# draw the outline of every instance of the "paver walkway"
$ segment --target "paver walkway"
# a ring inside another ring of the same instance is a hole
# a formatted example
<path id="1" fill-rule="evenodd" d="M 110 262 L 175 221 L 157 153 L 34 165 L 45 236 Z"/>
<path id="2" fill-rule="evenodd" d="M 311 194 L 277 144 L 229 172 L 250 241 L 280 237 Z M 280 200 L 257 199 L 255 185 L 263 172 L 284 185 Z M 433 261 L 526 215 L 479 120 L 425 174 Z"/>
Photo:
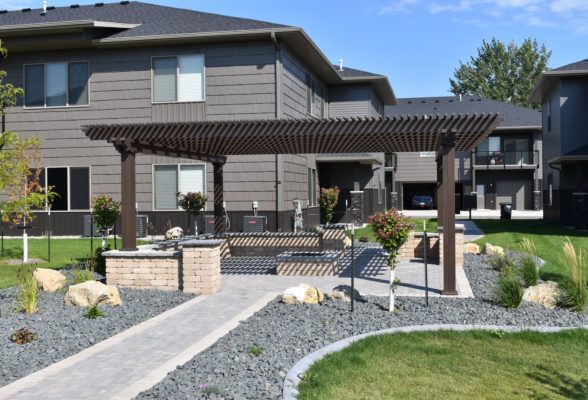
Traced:
<path id="1" fill-rule="evenodd" d="M 350 283 L 351 259 L 347 253 L 341 262 L 342 270 L 338 276 L 328 277 L 279 277 L 274 275 L 275 258 L 266 257 L 250 258 L 243 257 L 224 260 L 222 268 L 223 274 L 221 292 L 211 296 L 201 296 L 38 372 L 0 388 L 0 399 L 23 400 L 103 400 L 108 399 L 127 400 L 152 387 L 178 366 L 185 363 L 212 344 L 273 299 L 287 287 L 305 283 L 313 285 L 328 293 L 336 286 Z M 356 253 L 356 288 L 363 294 L 384 296 L 388 294 L 389 272 L 380 249 L 368 246 L 360 246 Z M 404 262 L 397 269 L 397 275 L 401 281 L 397 294 L 401 296 L 424 296 L 424 265 L 418 262 Z M 439 296 L 442 285 L 442 267 L 432 263 L 428 269 L 431 296 Z M 457 268 L 457 285 L 460 296 L 469 297 L 472 293 L 463 269 Z"/>

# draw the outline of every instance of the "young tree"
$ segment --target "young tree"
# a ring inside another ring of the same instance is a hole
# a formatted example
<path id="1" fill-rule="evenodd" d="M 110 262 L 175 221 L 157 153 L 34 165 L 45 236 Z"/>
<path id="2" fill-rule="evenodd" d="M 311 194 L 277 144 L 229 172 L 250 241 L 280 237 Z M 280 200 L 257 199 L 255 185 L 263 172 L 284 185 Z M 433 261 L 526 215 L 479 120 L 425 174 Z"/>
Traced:
<path id="1" fill-rule="evenodd" d="M 44 207 L 46 201 L 51 199 L 53 193 L 46 193 L 45 188 L 40 185 L 39 181 L 40 173 L 40 142 L 38 138 L 21 138 L 17 133 L 6 131 L 4 126 L 6 108 L 16 105 L 18 97 L 23 95 L 25 91 L 4 82 L 7 75 L 6 71 L 0 71 L 0 117 L 2 121 L 2 130 L 0 137 L 0 205 L 2 222 L 10 222 L 16 225 L 24 225 L 33 219 L 32 209 Z M 7 55 L 7 51 L 0 40 L 0 58 L 5 59 Z"/>
<path id="2" fill-rule="evenodd" d="M 450 92 L 456 95 L 474 95 L 523 106 L 536 108 L 540 106 L 528 101 L 528 97 L 533 89 L 540 75 L 546 68 L 551 55 L 551 51 L 547 51 L 544 45 L 539 46 L 536 40 L 525 39 L 520 46 L 512 41 L 507 45 L 494 37 L 490 42 L 483 41 L 476 57 L 470 57 L 470 61 L 466 63 L 460 62 L 460 66 L 454 72 L 454 79 L 450 79 Z"/>
<path id="3" fill-rule="evenodd" d="M 338 202 L 340 191 L 337 186 L 330 188 L 322 188 L 320 193 L 319 202 L 321 208 L 325 216 L 325 219 L 327 224 L 331 223 L 334 214 L 334 210 Z"/>

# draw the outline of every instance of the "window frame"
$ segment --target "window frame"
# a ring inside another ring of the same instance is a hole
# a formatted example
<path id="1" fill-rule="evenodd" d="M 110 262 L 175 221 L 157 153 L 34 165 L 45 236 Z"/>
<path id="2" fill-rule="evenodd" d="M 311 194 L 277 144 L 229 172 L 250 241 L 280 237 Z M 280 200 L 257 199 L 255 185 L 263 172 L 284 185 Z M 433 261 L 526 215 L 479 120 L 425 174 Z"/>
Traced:
<path id="1" fill-rule="evenodd" d="M 206 56 L 202 51 L 197 53 L 164 55 L 151 56 L 151 62 L 150 66 L 151 74 L 151 104 L 155 105 L 160 104 L 181 104 L 202 103 L 206 103 Z M 178 99 L 180 79 L 179 78 L 179 69 L 180 67 L 179 58 L 183 56 L 201 56 L 203 60 L 202 79 L 202 100 L 186 101 L 179 101 Z M 155 101 L 154 97 L 155 93 L 154 76 L 155 76 L 154 65 L 154 60 L 160 58 L 176 58 L 176 101 Z M 166 164 L 170 166 L 174 164 Z"/>
<path id="2" fill-rule="evenodd" d="M 199 162 L 197 163 L 160 163 L 152 164 L 152 174 L 151 172 L 152 180 L 152 191 L 151 196 L 152 206 L 151 208 L 153 212 L 178 211 L 186 212 L 179 205 L 175 208 L 168 209 L 160 208 L 156 208 L 155 197 L 156 189 L 155 170 L 157 166 L 176 166 L 176 184 L 178 191 L 180 188 L 180 175 L 182 166 L 190 166 L 195 165 L 203 167 L 203 194 L 207 195 L 207 167 L 206 163 Z"/>
<path id="3" fill-rule="evenodd" d="M 47 187 L 48 173 L 48 169 L 61 169 L 65 168 L 67 171 L 67 187 L 68 193 L 67 206 L 68 210 L 57 210 L 51 209 L 52 213 L 84 212 L 90 212 L 91 207 L 92 193 L 92 169 L 91 165 L 77 165 L 69 166 L 57 165 L 55 166 L 50 166 L 40 167 L 44 173 L 44 180 L 42 183 L 44 189 L 48 188 Z M 90 208 L 86 209 L 79 209 L 71 210 L 71 180 L 70 169 L 73 168 L 88 168 L 88 182 L 89 194 L 88 203 Z M 45 201 L 44 209 L 33 210 L 33 212 L 48 212 L 49 208 L 49 203 Z"/>
<path id="4" fill-rule="evenodd" d="M 91 93 L 92 95 L 91 86 L 91 77 L 92 75 L 89 60 L 76 60 L 74 61 L 59 61 L 40 63 L 27 63 L 23 64 L 23 87 L 26 87 L 26 67 L 31 66 L 36 66 L 43 65 L 44 81 L 44 106 L 26 106 L 26 92 L 23 98 L 23 110 L 57 109 L 90 108 L 91 106 Z M 86 63 L 88 67 L 87 87 L 88 95 L 88 104 L 78 105 L 69 105 L 69 73 L 66 74 L 66 105 L 61 106 L 47 106 L 47 91 L 46 66 L 49 64 L 66 64 L 66 70 L 69 72 L 69 65 L 75 63 Z"/>

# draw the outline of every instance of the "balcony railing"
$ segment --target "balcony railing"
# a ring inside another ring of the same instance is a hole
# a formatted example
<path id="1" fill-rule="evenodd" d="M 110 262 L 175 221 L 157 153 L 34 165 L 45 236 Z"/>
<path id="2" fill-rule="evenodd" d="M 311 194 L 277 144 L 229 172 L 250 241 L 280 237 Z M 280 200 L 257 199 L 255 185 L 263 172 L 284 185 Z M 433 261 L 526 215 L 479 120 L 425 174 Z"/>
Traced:
<path id="1" fill-rule="evenodd" d="M 539 160 L 538 151 L 499 151 L 483 152 L 477 151 L 472 154 L 473 163 L 475 167 L 485 167 L 489 169 L 513 169 L 518 168 L 522 169 L 529 168 L 537 168 Z"/>

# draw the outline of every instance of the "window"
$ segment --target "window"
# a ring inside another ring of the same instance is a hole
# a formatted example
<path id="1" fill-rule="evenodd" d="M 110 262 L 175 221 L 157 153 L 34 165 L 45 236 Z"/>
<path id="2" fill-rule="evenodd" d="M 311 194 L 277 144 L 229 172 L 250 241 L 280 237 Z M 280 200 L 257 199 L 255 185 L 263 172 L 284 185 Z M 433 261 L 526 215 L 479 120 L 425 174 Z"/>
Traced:
<path id="1" fill-rule="evenodd" d="M 547 104 L 547 131 L 550 132 L 551 132 L 551 123 L 552 107 L 551 100 L 550 98 Z"/>
<path id="2" fill-rule="evenodd" d="M 477 188 L 476 193 L 477 191 L 477 198 L 484 198 L 485 196 L 485 185 L 483 184 L 478 184 L 476 188 Z"/>
<path id="3" fill-rule="evenodd" d="M 181 165 L 154 165 L 154 208 L 160 210 L 171 210 L 178 209 L 177 198 L 178 193 L 198 192 L 205 193 L 205 166 L 201 164 L 185 164 Z"/>
<path id="4" fill-rule="evenodd" d="M 161 57 L 153 58 L 152 64 L 153 72 L 153 102 L 157 103 L 176 102 L 193 102 L 204 101 L 204 55 L 183 55 L 185 56 Z"/>
<path id="5" fill-rule="evenodd" d="M 314 113 L 314 109 L 316 104 L 316 89 L 314 80 L 307 73 L 306 77 L 307 89 L 307 112 L 312 115 Z"/>
<path id="6" fill-rule="evenodd" d="M 308 168 L 308 200 L 309 200 L 308 204 L 311 208 L 317 205 L 318 196 L 317 195 L 317 173 L 316 169 L 312 168 Z"/>
<path id="7" fill-rule="evenodd" d="M 480 153 L 489 153 L 500 152 L 500 137 L 489 137 L 480 143 L 480 144 L 477 148 L 477 152 Z"/>
<path id="8" fill-rule="evenodd" d="M 70 63 L 53 63 L 29 65 L 25 65 L 25 102 L 24 100 L 25 107 L 53 107 L 84 106 L 89 105 L 89 93 L 88 88 L 89 70 L 89 66 L 88 62 L 72 62 Z"/>
<path id="9" fill-rule="evenodd" d="M 90 167 L 48 167 L 40 173 L 40 183 L 46 188 L 50 188 L 56 195 L 51 204 L 51 211 L 63 211 L 86 210 L 90 210 L 90 199 L 91 195 L 90 188 Z"/>

